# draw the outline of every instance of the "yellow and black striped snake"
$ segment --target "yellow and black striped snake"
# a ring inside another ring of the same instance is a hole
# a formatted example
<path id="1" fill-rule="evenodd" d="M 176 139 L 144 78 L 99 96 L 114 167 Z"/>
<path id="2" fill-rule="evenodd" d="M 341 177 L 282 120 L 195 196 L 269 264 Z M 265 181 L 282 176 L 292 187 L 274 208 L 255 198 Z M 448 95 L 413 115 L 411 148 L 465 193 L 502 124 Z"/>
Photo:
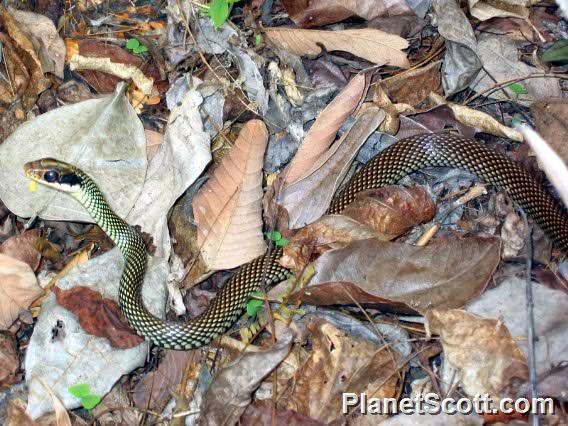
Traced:
<path id="1" fill-rule="evenodd" d="M 263 275 L 263 270 L 267 263 L 266 285 L 282 281 L 289 272 L 277 263 L 282 251 L 278 248 L 272 252 L 269 259 L 264 255 L 241 267 L 212 301 L 207 311 L 186 323 L 178 323 L 161 320 L 148 312 L 141 301 L 141 288 L 146 268 L 147 254 L 141 236 L 113 212 L 95 184 L 84 172 L 69 164 L 51 159 L 43 159 L 28 163 L 24 166 L 25 174 L 33 180 L 43 184 L 69 193 L 78 200 L 120 249 L 125 259 L 124 271 L 120 281 L 119 302 L 126 319 L 138 333 L 156 344 L 167 348 L 187 350 L 205 345 L 228 330 L 241 315 L 251 294 L 259 288 Z M 506 157 L 471 139 L 467 139 L 447 133 L 414 136 L 401 140 L 379 153 L 360 170 L 333 199 L 328 213 L 340 213 L 355 197 L 359 191 L 395 183 L 409 173 L 428 166 L 442 166 L 459 168 L 472 172 L 487 182 L 505 188 L 517 203 L 524 208 L 562 250 L 568 253 L 568 215 L 562 206 L 521 167 Z"/>

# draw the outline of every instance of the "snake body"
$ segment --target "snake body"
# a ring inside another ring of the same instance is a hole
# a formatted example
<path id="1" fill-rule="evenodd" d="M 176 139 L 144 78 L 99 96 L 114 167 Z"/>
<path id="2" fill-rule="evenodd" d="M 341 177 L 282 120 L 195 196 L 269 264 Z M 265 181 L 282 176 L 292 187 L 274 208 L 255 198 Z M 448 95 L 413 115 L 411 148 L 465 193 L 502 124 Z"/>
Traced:
<path id="1" fill-rule="evenodd" d="M 152 315 L 144 306 L 141 297 L 141 288 L 146 268 L 147 256 L 144 243 L 139 234 L 112 211 L 96 185 L 85 173 L 73 166 L 56 160 L 46 159 L 28 163 L 25 167 L 26 174 L 36 181 L 71 193 L 84 207 L 121 250 L 125 260 L 124 271 L 120 280 L 119 304 L 127 320 L 136 332 L 160 346 L 168 348 L 186 350 L 201 347 L 227 331 L 237 320 L 242 313 L 252 293 L 259 289 L 266 267 L 265 284 L 271 285 L 282 281 L 288 274 L 288 270 L 279 265 L 278 260 L 282 253 L 278 248 L 268 254 L 258 257 L 238 270 L 211 302 L 206 312 L 186 323 L 164 321 Z M 447 133 L 414 136 L 400 140 L 375 156 L 362 168 L 332 200 L 328 213 L 340 213 L 361 191 L 395 183 L 406 175 L 425 167 L 440 166 L 459 168 L 473 173 L 489 183 L 497 185 L 507 190 L 514 200 L 532 216 L 535 221 L 564 252 L 568 252 L 568 215 L 562 206 L 522 168 L 507 157 L 488 148 L 479 142 Z M 58 178 L 51 183 L 54 172 Z"/>

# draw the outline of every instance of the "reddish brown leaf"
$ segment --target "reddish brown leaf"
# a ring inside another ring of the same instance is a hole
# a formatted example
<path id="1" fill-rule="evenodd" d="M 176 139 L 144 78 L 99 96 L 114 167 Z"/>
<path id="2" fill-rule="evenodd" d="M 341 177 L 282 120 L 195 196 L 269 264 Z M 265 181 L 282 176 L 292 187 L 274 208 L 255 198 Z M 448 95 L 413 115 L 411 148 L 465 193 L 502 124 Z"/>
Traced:
<path id="1" fill-rule="evenodd" d="M 13 258 L 18 259 L 26 263 L 35 271 L 39 266 L 41 258 L 41 255 L 36 248 L 36 244 L 40 236 L 40 232 L 37 228 L 33 230 L 29 230 L 19 235 L 9 238 L 0 245 L 0 252 Z"/>
<path id="2" fill-rule="evenodd" d="M 371 20 L 383 16 L 393 16 L 413 13 L 404 1 L 366 0 L 283 0 L 282 2 L 289 14 L 291 19 L 298 25 L 305 28 L 316 27 L 339 22 L 352 16 L 357 16 L 367 20 Z"/>
<path id="3" fill-rule="evenodd" d="M 103 298 L 101 294 L 86 287 L 76 287 L 69 290 L 62 290 L 54 286 L 54 292 L 59 305 L 72 312 L 79 318 L 79 322 L 82 328 L 88 333 L 100 337 L 106 337 L 112 346 L 121 349 L 127 349 L 138 345 L 144 341 L 143 338 L 135 334 L 126 321 L 117 303 L 111 299 Z"/>
<path id="4" fill-rule="evenodd" d="M 441 86 L 441 80 L 440 69 L 441 61 L 431 63 L 424 67 L 416 69 L 412 69 L 398 74 L 379 83 L 381 87 L 385 90 L 391 100 L 396 103 L 403 103 L 415 106 L 427 99 L 430 92 L 437 92 Z"/>
<path id="5" fill-rule="evenodd" d="M 302 297 L 303 301 L 312 304 L 351 304 L 355 301 L 362 304 L 387 304 L 390 309 L 405 312 L 417 311 L 422 313 L 431 308 L 447 308 L 460 307 L 483 291 L 498 264 L 500 257 L 500 240 L 496 238 L 482 238 L 477 237 L 464 239 L 443 239 L 435 241 L 425 247 L 418 247 L 405 244 L 372 240 L 355 241 L 344 248 L 326 252 L 313 264 L 317 271 Z"/>

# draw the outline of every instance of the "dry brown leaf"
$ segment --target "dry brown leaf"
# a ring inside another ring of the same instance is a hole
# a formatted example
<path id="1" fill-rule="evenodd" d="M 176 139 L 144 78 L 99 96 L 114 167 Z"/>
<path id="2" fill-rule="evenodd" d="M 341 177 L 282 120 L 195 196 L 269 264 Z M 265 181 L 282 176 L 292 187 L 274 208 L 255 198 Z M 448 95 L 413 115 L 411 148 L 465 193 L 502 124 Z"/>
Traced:
<path id="1" fill-rule="evenodd" d="M 256 400 L 253 404 L 249 405 L 243 415 L 239 420 L 240 426 L 252 426 L 273 424 L 273 419 L 276 419 L 276 425 L 283 426 L 326 426 L 327 424 L 308 417 L 292 410 L 282 410 L 275 407 L 273 401 L 265 399 L 263 400 Z"/>
<path id="2" fill-rule="evenodd" d="M 43 291 L 37 282 L 36 276 L 28 264 L 3 254 L 0 254 L 0 329 L 8 329 L 17 318 L 21 311 L 27 309 L 34 300 L 41 295 Z"/>
<path id="3" fill-rule="evenodd" d="M 527 380 L 528 370 L 524 354 L 514 341 L 505 325 L 500 320 L 483 318 L 462 310 L 454 309 L 452 310 L 433 310 L 426 313 L 427 329 L 429 333 L 440 335 L 445 356 L 449 363 L 457 369 L 460 377 L 462 386 L 467 395 L 471 397 L 480 394 L 488 394 L 496 399 L 508 385 L 515 379 Z"/>
<path id="4" fill-rule="evenodd" d="M 398 375 L 396 369 L 399 356 L 392 348 L 387 346 L 379 347 L 368 341 L 354 339 L 322 319 L 313 318 L 307 326 L 313 337 L 313 350 L 309 359 L 296 375 L 296 382 L 280 397 L 279 404 L 284 407 L 328 423 L 342 418 L 342 394 L 348 392 L 359 394 L 364 393 L 370 398 L 393 398 L 397 392 Z"/>
<path id="5" fill-rule="evenodd" d="M 300 55 L 316 55 L 322 52 L 319 44 L 324 46 L 327 51 L 339 50 L 349 52 L 378 65 L 389 65 L 408 69 L 409 64 L 406 54 L 401 50 L 408 47 L 408 41 L 398 36 L 374 29 L 360 29 L 335 31 L 310 30 L 287 28 L 266 28 L 265 31 L 268 38 L 281 49 L 288 50 Z"/>
<path id="6" fill-rule="evenodd" d="M 460 307 L 483 291 L 500 260 L 500 240 L 496 238 L 483 238 L 476 237 L 463 239 L 443 239 L 431 242 L 427 247 L 417 247 L 406 244 L 373 240 L 356 241 L 341 249 L 327 251 L 314 262 L 316 272 L 304 293 L 296 293 L 307 303 L 319 305 L 352 304 L 356 301 L 361 304 L 378 304 L 402 312 L 424 312 L 432 308 L 453 308 Z"/>
<path id="7" fill-rule="evenodd" d="M 286 183 L 290 184 L 295 182 L 305 175 L 311 169 L 318 158 L 327 150 L 334 140 L 339 129 L 345 121 L 355 110 L 360 103 L 366 92 L 367 87 L 365 74 L 359 74 L 353 77 L 345 87 L 319 114 L 316 120 L 306 135 L 302 144 L 287 168 L 284 173 Z"/>
<path id="8" fill-rule="evenodd" d="M 443 97 L 435 93 L 430 93 L 430 99 L 437 105 L 447 104 L 450 107 L 454 114 L 456 119 L 461 123 L 467 126 L 477 129 L 480 131 L 502 137 L 505 137 L 519 142 L 524 140 L 522 134 L 518 131 L 504 125 L 488 114 L 465 106 L 445 101 Z"/>
<path id="9" fill-rule="evenodd" d="M 379 83 L 394 103 L 401 103 L 416 106 L 429 97 L 430 92 L 437 92 L 441 87 L 441 80 L 440 69 L 441 61 L 435 61 L 423 67 L 402 72 Z"/>
<path id="10" fill-rule="evenodd" d="M 5 254 L 11 257 L 22 261 L 28 264 L 34 272 L 39 267 L 41 256 L 40 252 L 36 248 L 36 242 L 41 238 L 39 229 L 35 229 L 33 230 L 29 230 L 19 235 L 15 236 L 9 238 L 0 245 L 0 253 Z"/>
<path id="11" fill-rule="evenodd" d="M 209 269 L 230 269 L 241 265 L 264 253 L 266 248 L 262 233 L 261 201 L 262 197 L 262 175 L 263 159 L 268 137 L 266 126 L 259 120 L 251 120 L 244 125 L 231 152 L 223 158 L 210 178 L 193 199 L 193 209 L 198 229 L 198 243 L 202 250 L 202 255 Z"/>
<path id="12" fill-rule="evenodd" d="M 0 6 L 0 25 L 8 35 L 0 33 L 0 40 L 3 44 L 3 52 L 4 58 L 10 57 L 5 61 L 12 86 L 9 90 L 14 92 L 21 97 L 25 108 L 29 109 L 34 105 L 38 95 L 50 86 L 50 82 L 44 76 L 40 61 L 36 54 L 32 43 L 25 33 L 19 28 L 18 24 L 9 12 L 4 8 Z"/>
<path id="13" fill-rule="evenodd" d="M 481 21 L 485 21 L 497 17 L 511 17 L 523 19 L 527 19 L 529 16 L 529 6 L 538 3 L 538 1 L 532 0 L 503 0 L 496 2 L 489 0 L 468 0 L 470 13 L 476 18 Z"/>
<path id="14" fill-rule="evenodd" d="M 147 156 L 149 163 L 158 151 L 160 147 L 164 140 L 164 135 L 158 132 L 153 130 L 145 129 L 145 134 L 147 143 L 146 148 Z"/>
<path id="15" fill-rule="evenodd" d="M 289 243 L 284 248 L 284 254 L 281 260 L 282 265 L 294 271 L 301 271 L 312 259 L 316 254 L 320 254 L 330 249 L 342 248 L 353 241 L 374 238 L 381 241 L 389 241 L 401 235 L 414 226 L 432 219 L 435 213 L 435 205 L 429 196 L 426 190 L 418 186 L 407 188 L 396 186 L 389 186 L 382 188 L 364 191 L 359 194 L 354 202 L 349 205 L 340 215 L 326 215 L 317 221 L 301 229 L 289 238 Z"/>
<path id="16" fill-rule="evenodd" d="M 384 118 L 384 112 L 377 107 L 372 106 L 365 109 L 359 113 L 350 129 L 316 161 L 312 168 L 304 177 L 292 184 L 285 187 L 280 193 L 277 202 L 286 209 L 289 215 L 290 229 L 301 227 L 318 219 L 327 209 L 336 190 L 347 172 L 352 160 L 357 153 L 360 147 L 377 128 Z"/>
<path id="17" fill-rule="evenodd" d="M 143 379 L 138 382 L 132 391 L 132 397 L 136 406 L 142 409 L 148 409 L 161 412 L 166 404 L 176 392 L 185 370 L 187 367 L 188 362 L 199 363 L 201 351 L 181 351 L 167 350 L 157 369 L 145 375 Z"/>
<path id="18" fill-rule="evenodd" d="M 365 0 L 282 0 L 283 4 L 289 14 L 291 19 L 299 26 L 305 28 L 316 27 L 339 22 L 352 16 L 357 16 L 368 21 L 384 16 L 412 15 L 413 13 L 405 1 Z"/>
<path id="19" fill-rule="evenodd" d="M 265 351 L 259 352 L 246 352 L 236 361 L 218 372 L 204 396 L 200 416 L 203 425 L 218 425 L 235 424 L 251 401 L 251 395 L 258 387 L 262 380 L 280 364 L 288 355 L 293 342 L 293 336 L 290 330 L 286 329 L 275 344 Z"/>

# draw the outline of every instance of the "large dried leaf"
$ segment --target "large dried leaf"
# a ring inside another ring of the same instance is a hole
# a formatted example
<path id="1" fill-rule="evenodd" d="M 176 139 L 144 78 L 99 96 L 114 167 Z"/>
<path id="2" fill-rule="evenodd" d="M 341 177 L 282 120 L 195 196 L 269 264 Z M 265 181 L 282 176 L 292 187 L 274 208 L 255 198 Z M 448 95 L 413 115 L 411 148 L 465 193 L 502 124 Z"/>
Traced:
<path id="1" fill-rule="evenodd" d="M 322 305 L 359 303 L 364 304 L 385 304 L 389 308 L 405 312 L 424 312 L 432 308 L 451 308 L 460 307 L 483 291 L 499 262 L 500 240 L 496 238 L 475 238 L 462 239 L 444 239 L 436 241 L 425 247 L 417 247 L 406 244 L 371 240 L 356 241 L 342 249 L 327 251 L 314 264 L 316 272 L 302 298 L 306 303 Z"/>
<path id="2" fill-rule="evenodd" d="M 39 240 L 41 239 L 40 232 L 38 229 L 25 231 L 24 233 L 9 238 L 0 245 L 0 253 L 2 253 L 27 263 L 34 271 L 38 268 L 41 258 L 41 253 L 37 250 Z"/>
<path id="3" fill-rule="evenodd" d="M 359 194 L 354 202 L 344 209 L 341 215 L 326 215 L 315 222 L 300 229 L 290 239 L 290 243 L 284 247 L 284 255 L 281 260 L 281 264 L 295 271 L 301 271 L 312 259 L 315 254 L 319 254 L 331 249 L 341 248 L 354 241 L 375 238 L 381 241 L 389 241 L 403 234 L 412 227 L 424 222 L 431 220 L 435 213 L 435 205 L 425 189 L 419 186 L 408 188 L 397 186 L 389 186 L 382 188 L 364 191 Z"/>
<path id="4" fill-rule="evenodd" d="M 542 136 L 553 148 L 560 157 L 568 164 L 568 100 L 564 98 L 552 98 L 535 102 L 530 106 L 530 110 L 534 118 L 536 128 Z"/>
<path id="5" fill-rule="evenodd" d="M 471 397 L 482 394 L 488 394 L 495 397 L 515 379 L 526 379 L 528 375 L 528 370 L 524 354 L 517 345 L 503 322 L 496 319 L 483 318 L 462 310 L 454 309 L 452 310 L 433 310 L 426 313 L 427 330 L 431 333 L 440 335 L 445 356 L 449 363 L 458 370 L 462 386 L 467 395 Z"/>
<path id="6" fill-rule="evenodd" d="M 357 16 L 369 21 L 379 17 L 386 16 L 390 17 L 404 14 L 408 15 L 413 13 L 405 1 L 365 0 L 283 0 L 282 2 L 289 14 L 291 19 L 298 25 L 305 28 L 316 27 L 338 22 L 353 16 Z"/>
<path id="7" fill-rule="evenodd" d="M 310 171 L 299 180 L 283 189 L 277 201 L 288 211 L 290 228 L 298 228 L 316 220 L 326 211 L 336 190 L 347 172 L 352 160 L 357 154 L 360 147 L 377 128 L 384 118 L 385 114 L 377 107 L 369 107 L 360 113 L 351 127 L 342 137 L 342 138 L 317 160 Z"/>
<path id="8" fill-rule="evenodd" d="M 0 254 L 0 329 L 8 329 L 17 318 L 21 311 L 27 309 L 32 302 L 42 294 L 42 290 L 39 286 L 35 275 L 28 264 L 3 254 Z"/>
<path id="9" fill-rule="evenodd" d="M 334 140 L 338 130 L 345 121 L 355 110 L 360 103 L 366 91 L 367 86 L 365 74 L 359 74 L 350 80 L 350 81 L 345 87 L 319 114 L 316 120 L 306 135 L 302 144 L 284 173 L 285 182 L 289 184 L 293 183 L 310 171 L 318 158 L 327 150 Z"/>
<path id="10" fill-rule="evenodd" d="M 327 51 L 339 50 L 349 52 L 378 65 L 389 65 L 408 69 L 409 64 L 406 54 L 401 50 L 408 47 L 408 41 L 398 36 L 374 29 L 360 29 L 337 31 L 310 30 L 286 28 L 265 28 L 266 36 L 281 49 L 289 50 L 299 55 L 318 55 L 321 51 L 319 44 L 324 46 Z"/>
<path id="11" fill-rule="evenodd" d="M 40 115 L 21 126 L 0 146 L 0 198 L 11 211 L 19 216 L 30 217 L 36 214 L 45 219 L 93 222 L 92 218 L 79 203 L 68 195 L 52 188 L 40 185 L 34 193 L 27 191 L 28 181 L 23 172 L 23 164 L 39 158 L 50 157 L 69 162 L 79 167 L 91 176 L 101 189 L 110 205 L 121 217 L 125 217 L 132 207 L 142 188 L 146 172 L 146 142 L 142 124 L 123 93 L 124 87 L 120 86 L 113 95 L 61 107 Z"/>
<path id="12" fill-rule="evenodd" d="M 262 173 L 263 159 L 268 137 L 266 126 L 259 120 L 251 120 L 244 125 L 230 154 L 224 157 L 212 176 L 193 199 L 193 208 L 196 222 L 198 226 L 198 243 L 202 248 L 202 255 L 209 269 L 227 269 L 236 267 L 262 254 L 267 249 L 262 234 L 261 202 L 262 194 Z"/>
<path id="13" fill-rule="evenodd" d="M 265 377 L 277 367 L 287 356 L 292 345 L 293 334 L 289 329 L 285 329 L 276 343 L 270 349 L 260 352 L 248 352 L 220 371 L 216 375 L 204 397 L 201 409 L 201 424 L 208 425 L 235 424 L 251 401 L 251 395 Z"/>
<path id="14" fill-rule="evenodd" d="M 327 423 L 342 418 L 342 394 L 348 392 L 359 394 L 364 393 L 373 398 L 391 398 L 396 395 L 398 378 L 396 371 L 399 355 L 389 346 L 379 346 L 369 341 L 354 339 L 328 322 L 315 317 L 307 326 L 313 337 L 313 350 L 310 357 L 296 376 L 296 383 L 288 388 L 280 398 L 281 403 L 285 408 L 290 409 Z"/>

